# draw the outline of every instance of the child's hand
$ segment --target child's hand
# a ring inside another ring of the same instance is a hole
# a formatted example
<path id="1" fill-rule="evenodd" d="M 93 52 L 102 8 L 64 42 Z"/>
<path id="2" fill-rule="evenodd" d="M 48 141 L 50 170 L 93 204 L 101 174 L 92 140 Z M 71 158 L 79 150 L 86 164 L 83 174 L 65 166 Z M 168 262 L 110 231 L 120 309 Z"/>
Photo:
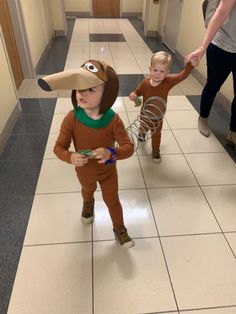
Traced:
<path id="1" fill-rule="evenodd" d="M 199 61 L 197 57 L 193 57 L 190 61 L 191 65 L 194 67 L 198 66 L 199 62 Z"/>
<path id="2" fill-rule="evenodd" d="M 88 163 L 88 157 L 85 156 L 85 155 L 78 153 L 72 153 L 71 158 L 71 163 L 75 166 L 79 167 L 83 167 L 84 165 Z"/>
<path id="3" fill-rule="evenodd" d="M 110 160 L 111 154 L 111 152 L 106 148 L 98 148 L 94 150 L 93 151 L 93 155 L 95 159 L 98 159 L 98 163 L 105 163 L 109 158 Z"/>
<path id="4" fill-rule="evenodd" d="M 137 96 L 134 92 L 131 92 L 129 96 L 129 98 L 131 101 L 135 101 Z"/>

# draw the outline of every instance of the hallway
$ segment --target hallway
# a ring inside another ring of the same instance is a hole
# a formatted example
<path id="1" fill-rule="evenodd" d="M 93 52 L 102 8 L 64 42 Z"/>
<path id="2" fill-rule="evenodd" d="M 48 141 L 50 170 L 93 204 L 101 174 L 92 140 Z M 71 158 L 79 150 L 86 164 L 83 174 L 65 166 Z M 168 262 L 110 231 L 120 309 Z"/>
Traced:
<path id="1" fill-rule="evenodd" d="M 202 87 L 192 75 L 172 89 L 168 99 L 161 144 L 162 161 L 159 165 L 152 162 L 150 141 L 140 147 L 130 159 L 118 161 L 119 193 L 129 234 L 135 241 L 136 247 L 124 252 L 115 242 L 110 219 L 99 188 L 96 193 L 95 218 L 93 225 L 83 225 L 80 218 L 82 203 L 80 188 L 73 166 L 62 162 L 53 154 L 53 148 L 63 117 L 72 107 L 69 92 L 43 92 L 34 80 L 25 80 L 18 91 L 23 111 L 0 159 L 1 169 L 0 181 L 1 193 L 4 197 L 5 215 L 1 221 L 1 234 L 6 263 L 2 266 L 1 276 L 4 280 L 4 305 L 0 313 L 5 314 L 9 300 L 8 314 L 149 314 L 153 313 L 206 314 L 236 314 L 236 180 L 235 153 L 223 144 L 225 138 L 222 129 L 226 132 L 228 115 L 216 104 L 210 121 L 213 132 L 209 138 L 203 137 L 197 130 L 198 105 Z M 78 67 L 89 58 L 102 59 L 115 68 L 120 80 L 119 96 L 113 108 L 118 113 L 127 127 L 134 121 L 140 110 L 128 99 L 129 92 L 149 73 L 150 58 L 153 52 L 165 48 L 154 39 L 144 39 L 138 28 L 141 22 L 137 19 L 90 19 L 84 18 L 75 20 L 69 42 L 62 42 L 61 46 L 69 48 L 65 62 L 56 54 L 50 58 L 50 62 L 41 69 L 41 76 L 51 73 L 61 62 L 66 70 Z M 172 73 L 183 69 L 174 58 Z M 11 296 L 10 295 L 17 263 L 18 267 Z M 226 119 L 220 125 L 218 119 Z"/>

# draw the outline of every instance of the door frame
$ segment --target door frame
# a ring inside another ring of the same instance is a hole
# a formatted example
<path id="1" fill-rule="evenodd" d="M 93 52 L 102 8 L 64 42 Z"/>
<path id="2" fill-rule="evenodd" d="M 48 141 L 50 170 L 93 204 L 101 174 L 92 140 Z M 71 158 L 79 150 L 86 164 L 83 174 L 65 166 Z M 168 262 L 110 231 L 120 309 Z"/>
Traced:
<path id="1" fill-rule="evenodd" d="M 183 0 L 167 0 L 166 13 L 164 25 L 164 30 L 162 42 L 171 52 L 175 54 L 176 50 L 177 38 L 178 38 L 179 28 L 181 18 L 181 14 L 183 5 Z M 171 38 L 166 37 L 165 38 L 167 29 L 168 31 L 168 27 L 169 25 L 172 29 L 173 31 L 173 27 L 170 26 L 173 25 L 172 18 L 167 14 L 172 14 L 171 8 L 171 4 L 173 7 L 173 3 L 177 5 L 178 7 L 178 9 L 174 14 L 177 19 L 175 25 L 174 29 L 175 31 L 174 35 L 172 32 L 171 34 L 173 38 L 171 40 L 174 38 L 174 41 L 168 41 Z"/>
<path id="2" fill-rule="evenodd" d="M 34 69 L 30 51 L 28 41 L 26 30 L 23 17 L 21 4 L 20 1 L 16 0 L 7 0 L 9 11 L 11 18 L 12 25 L 14 32 L 16 43 L 17 46 L 23 73 L 24 79 L 35 79 L 36 77 L 35 71 Z"/>

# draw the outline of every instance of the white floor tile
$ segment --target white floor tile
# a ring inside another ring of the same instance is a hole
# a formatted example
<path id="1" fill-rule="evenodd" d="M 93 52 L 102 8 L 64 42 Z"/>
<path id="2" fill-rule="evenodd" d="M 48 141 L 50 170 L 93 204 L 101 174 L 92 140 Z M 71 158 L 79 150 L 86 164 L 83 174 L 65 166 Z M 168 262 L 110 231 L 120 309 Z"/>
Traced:
<path id="1" fill-rule="evenodd" d="M 86 225 L 81 222 L 81 215 L 83 203 L 82 197 L 80 193 L 66 193 L 62 194 L 51 194 L 37 195 L 35 196 L 27 229 L 24 245 L 48 244 L 57 243 L 79 242 L 84 241 L 91 241 L 91 225 Z"/>
<path id="2" fill-rule="evenodd" d="M 50 133 L 48 137 L 48 139 L 44 155 L 44 159 L 54 159 L 58 157 L 54 154 L 53 150 L 57 139 L 59 134 L 57 133 Z"/>
<path id="3" fill-rule="evenodd" d="M 223 147 L 219 142 L 215 136 L 213 134 L 209 137 L 202 136 L 198 130 L 199 129 L 185 130 L 173 130 L 173 133 L 183 152 L 184 153 L 191 153 L 212 152 L 223 152 L 225 151 Z"/>
<path id="4" fill-rule="evenodd" d="M 233 251 L 236 256 L 236 233 L 226 233 L 225 235 L 227 239 L 229 242 L 229 244 Z"/>
<path id="5" fill-rule="evenodd" d="M 8 314 L 23 314 L 48 313 L 52 314 L 65 313 L 81 313 L 92 314 L 92 301 L 91 297 L 92 291 L 92 273 L 91 250 L 91 244 L 84 243 L 82 244 L 76 244 L 56 245 L 29 247 L 23 248 L 9 307 Z"/>
<path id="6" fill-rule="evenodd" d="M 177 154 L 181 153 L 181 151 L 172 133 L 172 131 L 168 130 L 167 130 L 163 128 L 161 136 L 160 154 Z M 138 155 L 151 155 L 152 151 L 151 143 L 151 139 L 146 142 L 145 144 L 141 143 L 138 148 Z"/>
<path id="7" fill-rule="evenodd" d="M 58 114 L 54 114 L 51 125 L 50 132 L 51 133 L 59 133 L 61 126 L 62 122 L 66 115 L 65 113 L 56 113 Z"/>
<path id="8" fill-rule="evenodd" d="M 157 236 L 157 231 L 155 226 L 151 209 L 146 190 L 144 189 L 139 189 L 137 190 L 123 190 L 119 191 L 119 195 L 121 204 L 123 208 L 124 222 L 129 234 L 132 238 L 141 237 L 148 237 Z M 94 240 L 103 240 L 114 239 L 113 229 L 112 224 L 108 210 L 104 202 L 103 202 L 101 193 L 97 192 L 95 196 L 95 221 L 93 224 L 93 236 Z"/>
<path id="9" fill-rule="evenodd" d="M 133 189 L 144 188 L 145 186 L 144 181 L 139 163 L 137 156 L 133 155 L 133 156 L 127 159 L 123 160 L 119 160 L 117 164 L 118 173 L 119 189 Z"/>
<path id="10" fill-rule="evenodd" d="M 214 235 L 188 236 L 182 237 L 174 237 L 162 238 L 162 242 L 165 255 L 177 301 L 180 310 L 224 306 L 235 305 L 236 285 L 236 271 L 235 273 L 236 261 L 223 235 L 216 234 Z"/>
<path id="11" fill-rule="evenodd" d="M 211 207 L 221 227 L 224 232 L 231 231 L 236 231 L 236 212 L 235 208 L 236 200 L 236 185 L 228 185 L 224 186 L 213 186 L 203 187 L 203 191 L 209 204 Z"/>
<path id="12" fill-rule="evenodd" d="M 42 164 L 41 171 L 39 176 L 38 183 L 36 189 L 36 194 L 45 193 L 50 193 L 71 192 L 77 192 L 81 190 L 81 187 L 76 175 L 75 168 L 72 164 L 67 163 L 57 159 L 45 159 Z"/>
<path id="13" fill-rule="evenodd" d="M 177 310 L 169 281 L 160 246 L 158 239 L 142 239 L 136 241 L 136 246 L 128 251 L 123 250 L 113 242 L 108 242 L 94 243 L 94 305 L 96 314 L 102 314 L 106 313 L 113 314 L 127 314 L 148 313 L 162 311 L 168 311 Z"/>
<path id="14" fill-rule="evenodd" d="M 156 221 L 159 233 L 162 236 L 186 234 L 195 234 L 217 232 L 221 232 L 221 231 L 201 191 L 198 187 L 188 188 L 149 189 L 148 192 Z"/>
<path id="15" fill-rule="evenodd" d="M 186 158 L 198 181 L 202 185 L 213 185 L 232 184 L 236 184 L 236 170 L 235 163 L 231 159 L 226 153 L 205 153 L 201 154 L 185 154 Z"/>
<path id="16" fill-rule="evenodd" d="M 139 156 L 146 184 L 148 188 L 161 187 L 169 187 L 192 186 L 196 186 L 197 183 L 186 161 L 182 155 L 162 155 L 161 163 L 158 164 L 153 162 L 151 156 Z"/>
<path id="17" fill-rule="evenodd" d="M 190 129 L 197 128 L 198 113 L 195 111 L 189 111 L 191 110 L 185 111 L 181 110 L 179 111 L 167 111 L 165 117 L 171 129 Z"/>
<path id="18" fill-rule="evenodd" d="M 176 96 L 169 96 L 167 101 L 167 105 L 168 111 L 175 110 L 184 110 L 182 111 L 193 110 L 193 111 L 195 110 L 193 106 L 187 98 L 188 97 L 186 97 L 182 95 Z"/>
<path id="19" fill-rule="evenodd" d="M 195 311 L 183 311 L 185 312 L 180 311 L 180 314 L 236 314 L 236 307 L 230 307 L 226 308 L 217 308 L 211 309 L 199 310 L 199 309 Z"/>
<path id="20" fill-rule="evenodd" d="M 74 109 L 72 103 L 71 98 L 69 97 L 65 97 L 67 98 L 58 98 L 56 104 L 54 112 L 54 114 L 64 114 L 64 116 L 70 111 Z"/>

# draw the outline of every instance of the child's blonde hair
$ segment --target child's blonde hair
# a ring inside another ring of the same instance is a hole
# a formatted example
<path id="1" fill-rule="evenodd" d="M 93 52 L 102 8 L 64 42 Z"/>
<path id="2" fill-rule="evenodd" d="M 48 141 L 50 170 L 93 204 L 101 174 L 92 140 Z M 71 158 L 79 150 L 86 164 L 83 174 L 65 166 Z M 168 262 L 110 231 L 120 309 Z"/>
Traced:
<path id="1" fill-rule="evenodd" d="M 154 66 L 156 63 L 167 64 L 168 68 L 170 67 L 172 62 L 172 58 L 170 54 L 165 51 L 160 51 L 154 54 L 153 55 L 151 59 L 151 66 Z"/>

